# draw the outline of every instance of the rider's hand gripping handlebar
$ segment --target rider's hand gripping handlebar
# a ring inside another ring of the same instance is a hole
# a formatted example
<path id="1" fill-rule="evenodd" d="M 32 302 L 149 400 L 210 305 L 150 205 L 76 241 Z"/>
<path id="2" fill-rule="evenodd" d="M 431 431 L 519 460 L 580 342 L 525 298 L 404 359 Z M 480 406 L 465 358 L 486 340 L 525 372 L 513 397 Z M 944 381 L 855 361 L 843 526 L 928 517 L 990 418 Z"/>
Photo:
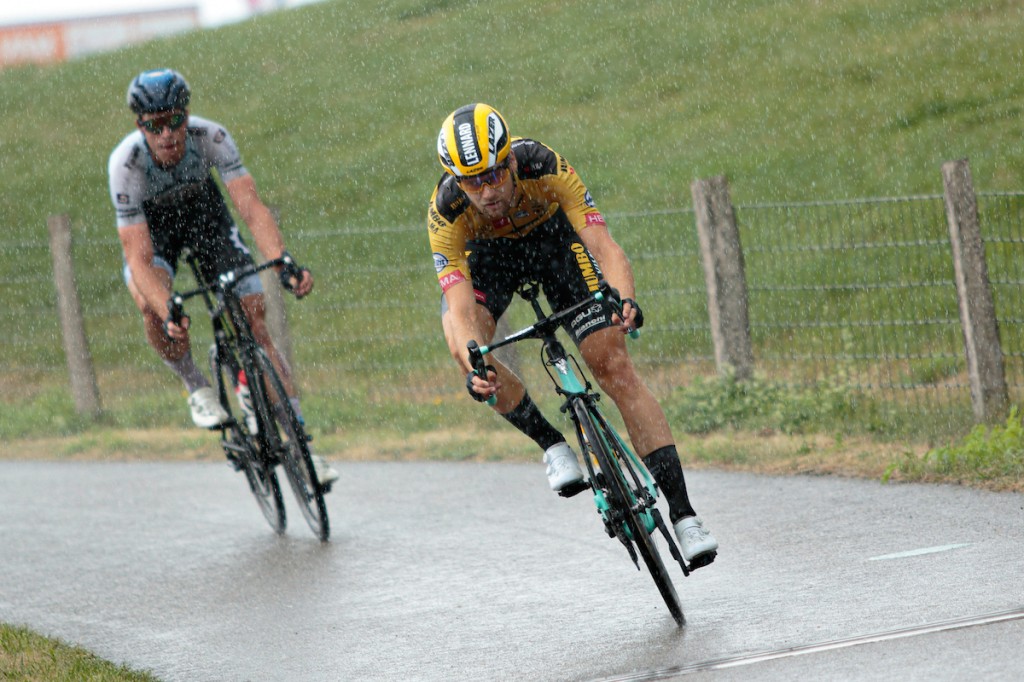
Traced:
<path id="1" fill-rule="evenodd" d="M 631 338 L 635 339 L 640 337 L 639 328 L 643 326 L 644 320 L 643 313 L 641 309 L 634 299 L 627 297 L 623 299 L 615 288 L 610 286 L 606 280 L 602 279 L 599 283 L 599 290 L 607 299 L 614 313 L 622 319 L 623 315 L 623 304 L 629 303 L 631 308 L 635 310 L 634 325 L 629 329 L 628 333 Z"/>
<path id="2" fill-rule="evenodd" d="M 473 377 L 478 376 L 486 380 L 489 371 L 496 372 L 495 366 L 487 365 L 483 357 L 483 353 L 475 340 L 470 340 L 467 344 L 469 356 L 469 360 L 474 369 L 467 374 L 466 381 L 467 390 L 472 398 L 479 402 L 485 402 L 489 405 L 493 406 L 496 402 L 495 395 L 485 396 L 478 393 L 473 389 Z"/>
<path id="3" fill-rule="evenodd" d="M 282 266 L 279 272 L 279 276 L 281 284 L 287 291 L 294 293 L 297 286 L 302 281 L 304 272 L 309 272 L 308 268 L 299 266 L 289 252 L 284 251 L 278 260 L 279 260 Z M 303 297 L 296 294 L 297 299 Z"/>
<path id="4" fill-rule="evenodd" d="M 168 324 L 172 323 L 180 327 L 185 319 L 190 319 L 185 315 L 183 306 L 184 300 L 180 294 L 175 293 L 167 302 L 168 314 L 163 323 L 163 331 L 168 338 L 172 338 L 169 333 L 168 328 Z"/>

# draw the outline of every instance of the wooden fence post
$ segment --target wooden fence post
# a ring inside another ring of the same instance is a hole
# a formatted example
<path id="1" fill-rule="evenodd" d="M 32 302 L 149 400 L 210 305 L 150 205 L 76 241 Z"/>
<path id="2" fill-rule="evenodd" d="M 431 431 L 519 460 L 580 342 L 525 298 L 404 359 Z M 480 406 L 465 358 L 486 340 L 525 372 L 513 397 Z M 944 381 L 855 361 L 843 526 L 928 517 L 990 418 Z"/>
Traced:
<path id="1" fill-rule="evenodd" d="M 942 167 L 946 211 L 952 250 L 952 254 L 973 407 L 976 419 L 980 421 L 992 421 L 1004 418 L 1009 402 L 997 321 L 981 235 L 977 206 L 970 169 L 967 159 L 945 162 Z"/>
<path id="2" fill-rule="evenodd" d="M 292 371 L 293 375 L 297 375 L 294 359 L 292 339 L 288 325 L 282 287 L 276 270 L 268 269 L 260 273 L 261 281 L 265 292 L 266 318 L 268 329 L 276 347 L 288 363 Z M 280 213 L 278 207 L 269 207 L 276 221 L 280 225 Z"/>
<path id="3" fill-rule="evenodd" d="M 73 400 L 78 413 L 94 418 L 100 414 L 101 408 L 96 377 L 85 333 L 84 322 L 74 275 L 71 249 L 72 241 L 70 221 L 68 215 L 50 215 L 47 220 L 53 264 L 59 314 Z"/>
<path id="4" fill-rule="evenodd" d="M 717 369 L 721 375 L 733 371 L 739 380 L 749 379 L 753 373 L 753 357 L 749 326 L 748 302 L 744 260 L 726 178 L 720 176 L 707 180 L 695 180 L 691 186 L 706 283 L 709 315 Z"/>

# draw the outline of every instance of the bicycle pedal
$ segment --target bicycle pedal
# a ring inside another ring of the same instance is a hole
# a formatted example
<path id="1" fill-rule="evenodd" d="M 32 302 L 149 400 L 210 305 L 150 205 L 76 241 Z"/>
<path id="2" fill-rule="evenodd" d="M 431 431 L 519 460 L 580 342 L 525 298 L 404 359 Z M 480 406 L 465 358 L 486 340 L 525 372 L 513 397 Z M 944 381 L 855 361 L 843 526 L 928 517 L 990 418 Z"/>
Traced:
<path id="1" fill-rule="evenodd" d="M 592 487 L 591 486 L 590 482 L 582 480 L 577 482 L 571 483 L 564 486 L 558 491 L 558 495 L 564 498 L 570 498 Z"/>
<path id="2" fill-rule="evenodd" d="M 689 569 L 692 571 L 709 565 L 714 562 L 717 555 L 717 551 L 712 551 L 695 557 L 689 564 Z"/>

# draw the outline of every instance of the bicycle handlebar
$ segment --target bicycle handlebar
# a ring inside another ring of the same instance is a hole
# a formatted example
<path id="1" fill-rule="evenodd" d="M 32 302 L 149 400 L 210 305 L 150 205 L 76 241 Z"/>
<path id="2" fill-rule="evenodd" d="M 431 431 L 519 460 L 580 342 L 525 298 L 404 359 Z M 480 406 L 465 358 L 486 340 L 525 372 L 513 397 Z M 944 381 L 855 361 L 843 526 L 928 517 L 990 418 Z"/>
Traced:
<path id="1" fill-rule="evenodd" d="M 186 315 L 184 311 L 184 302 L 193 297 L 217 290 L 226 294 L 248 276 L 273 267 L 281 266 L 281 280 L 284 287 L 291 290 L 290 282 L 291 276 L 301 280 L 303 268 L 299 266 L 288 252 L 284 252 L 280 257 L 266 261 L 259 265 L 249 264 L 221 273 L 213 283 L 206 283 L 202 276 L 200 268 L 189 251 L 185 251 L 184 256 L 201 286 L 186 292 L 173 292 L 167 303 L 168 311 L 167 321 L 180 326 Z"/>
<path id="2" fill-rule="evenodd" d="M 283 266 L 282 273 L 286 271 L 293 275 L 297 272 L 301 273 L 302 268 L 298 266 L 292 257 L 287 252 L 280 257 L 266 261 L 258 265 L 247 265 L 223 272 L 219 275 L 214 283 L 206 284 L 199 276 L 198 268 L 188 259 L 200 282 L 200 287 L 184 292 L 174 292 L 168 304 L 172 319 L 176 324 L 180 319 L 173 319 L 174 312 L 184 315 L 182 305 L 184 301 L 207 292 L 218 290 L 226 293 L 232 289 L 248 276 L 273 267 Z"/>
<path id="3" fill-rule="evenodd" d="M 474 339 L 466 343 L 470 362 L 478 376 L 486 377 L 487 368 L 484 356 L 502 347 L 527 339 L 543 338 L 554 333 L 561 323 L 594 302 L 607 301 L 615 314 L 622 316 L 622 301 L 618 291 L 609 285 L 606 280 L 600 279 L 597 291 L 592 296 L 581 301 L 575 305 L 542 318 L 530 326 L 487 346 L 480 346 Z M 636 339 L 640 334 L 638 329 L 634 328 L 628 332 L 630 337 Z M 492 395 L 486 402 L 490 405 L 495 404 L 495 399 Z"/>
<path id="4" fill-rule="evenodd" d="M 525 339 L 540 338 L 553 332 L 560 326 L 562 322 L 596 301 L 600 302 L 607 301 L 616 315 L 622 316 L 622 306 L 621 299 L 617 290 L 609 285 L 603 278 L 599 283 L 598 290 L 590 297 L 570 307 L 540 319 L 532 325 L 510 335 L 502 340 L 487 346 L 479 347 L 477 354 L 481 363 L 483 361 L 482 356 L 490 353 L 497 349 Z M 639 329 L 631 329 L 628 335 L 636 339 L 639 335 Z M 478 345 L 476 341 L 471 341 L 466 345 L 474 347 Z M 473 349 L 470 353 L 471 362 L 475 362 Z"/>

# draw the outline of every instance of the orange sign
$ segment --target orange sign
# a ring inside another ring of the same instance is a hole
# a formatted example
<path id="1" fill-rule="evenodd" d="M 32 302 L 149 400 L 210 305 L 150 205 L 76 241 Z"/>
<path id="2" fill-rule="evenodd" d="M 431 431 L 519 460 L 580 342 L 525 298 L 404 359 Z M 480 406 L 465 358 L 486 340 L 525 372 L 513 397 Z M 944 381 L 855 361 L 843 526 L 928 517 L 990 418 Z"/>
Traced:
<path id="1" fill-rule="evenodd" d="M 67 56 L 64 26 L 57 24 L 35 24 L 37 25 L 6 27 L 0 28 L 0 66 L 8 66 L 27 63 L 50 63 L 64 60 Z"/>

